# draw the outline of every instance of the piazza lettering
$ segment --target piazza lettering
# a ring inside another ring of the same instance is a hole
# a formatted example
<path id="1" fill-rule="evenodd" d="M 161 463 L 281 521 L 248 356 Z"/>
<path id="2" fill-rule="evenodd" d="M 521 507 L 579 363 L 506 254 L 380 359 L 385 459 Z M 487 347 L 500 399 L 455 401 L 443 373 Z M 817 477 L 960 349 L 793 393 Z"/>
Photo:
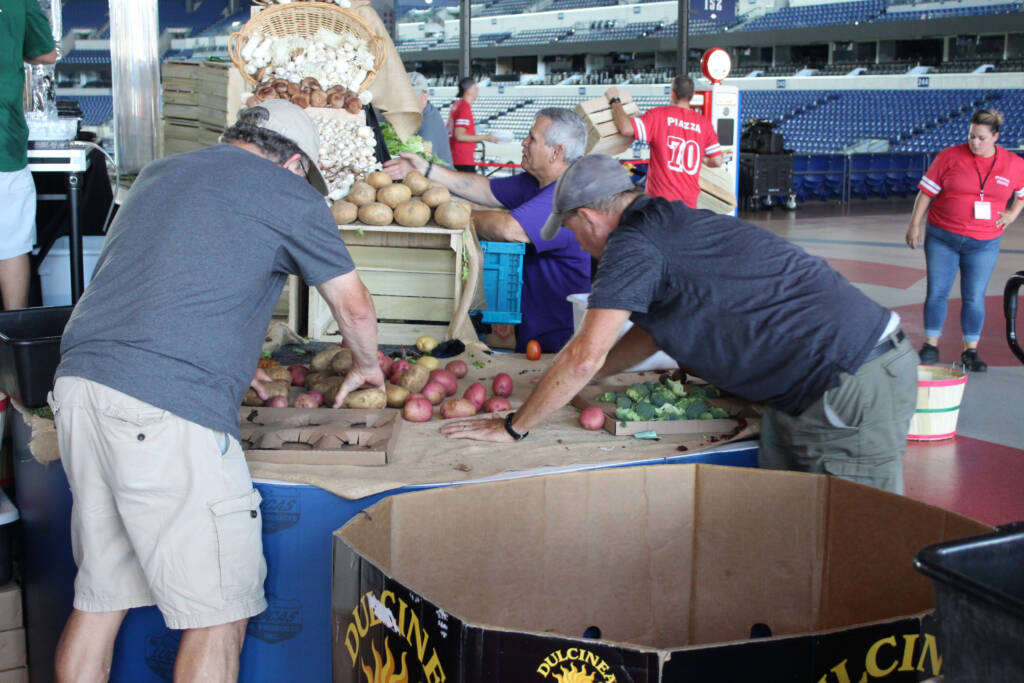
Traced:
<path id="1" fill-rule="evenodd" d="M 415 652 L 423 670 L 427 683 L 441 683 L 447 679 L 436 650 L 430 646 L 428 631 L 422 626 L 418 617 L 404 600 L 398 599 L 392 591 L 382 591 L 379 602 L 371 590 L 363 595 L 359 603 L 352 611 L 352 621 L 346 629 L 345 644 L 352 660 L 353 666 L 357 666 L 360 646 L 372 627 L 383 623 L 378 616 L 381 607 L 391 609 L 392 615 L 397 607 L 398 619 L 392 619 L 386 626 L 397 632 Z"/>
<path id="2" fill-rule="evenodd" d="M 697 133 L 701 133 L 701 128 L 700 123 L 683 120 L 672 117 L 668 117 L 667 120 L 668 125 L 679 127 L 683 129 L 692 131 Z"/>
<path id="3" fill-rule="evenodd" d="M 548 655 L 537 669 L 537 673 L 544 678 L 548 677 L 559 664 L 570 662 L 579 662 L 589 666 L 602 676 L 603 683 L 612 683 L 616 682 L 616 676 L 610 672 L 608 663 L 595 653 L 585 649 L 572 647 L 562 650 L 556 650 Z"/>
<path id="4" fill-rule="evenodd" d="M 884 678 L 896 672 L 926 671 L 926 662 L 929 666 L 928 671 L 931 676 L 938 676 L 941 671 L 942 658 L 938 652 L 937 641 L 933 635 L 925 633 L 915 667 L 914 658 L 920 634 L 903 634 L 902 652 L 895 634 L 878 640 L 869 647 L 865 656 L 864 672 L 856 683 L 866 683 L 870 680 Z M 819 679 L 818 683 L 853 683 L 847 668 L 848 659 L 844 659 Z"/>

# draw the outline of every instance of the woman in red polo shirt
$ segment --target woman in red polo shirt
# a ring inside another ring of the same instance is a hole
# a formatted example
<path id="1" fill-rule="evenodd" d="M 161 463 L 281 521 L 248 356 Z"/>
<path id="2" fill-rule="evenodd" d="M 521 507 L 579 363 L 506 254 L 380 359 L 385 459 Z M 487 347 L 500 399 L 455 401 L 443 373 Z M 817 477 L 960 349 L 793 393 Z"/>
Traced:
<path id="1" fill-rule="evenodd" d="M 476 83 L 472 77 L 466 77 L 459 81 L 457 98 L 450 110 L 448 122 L 449 140 L 453 163 L 456 170 L 463 171 L 476 172 L 474 161 L 475 146 L 478 141 L 495 142 L 500 141 L 496 136 L 485 134 L 477 135 L 475 131 L 475 122 L 472 110 L 472 103 L 476 100 L 479 91 Z"/>
<path id="2" fill-rule="evenodd" d="M 922 221 L 927 213 L 926 233 L 924 239 L 927 273 L 927 295 L 924 310 L 926 338 L 919 355 L 922 364 L 933 364 L 939 362 L 938 343 L 947 312 L 947 298 L 958 271 L 961 277 L 963 351 L 959 361 L 970 371 L 984 372 L 988 365 L 978 357 L 977 347 L 985 316 L 985 293 L 998 256 L 1002 232 L 1017 218 L 1024 206 L 1024 159 L 996 145 L 1003 116 L 996 110 L 979 110 L 972 116 L 967 143 L 950 147 L 938 154 L 919 184 L 919 191 L 906 237 L 907 244 L 914 249 L 922 243 Z M 1005 210 L 1012 195 L 1015 199 L 1009 209 Z"/>

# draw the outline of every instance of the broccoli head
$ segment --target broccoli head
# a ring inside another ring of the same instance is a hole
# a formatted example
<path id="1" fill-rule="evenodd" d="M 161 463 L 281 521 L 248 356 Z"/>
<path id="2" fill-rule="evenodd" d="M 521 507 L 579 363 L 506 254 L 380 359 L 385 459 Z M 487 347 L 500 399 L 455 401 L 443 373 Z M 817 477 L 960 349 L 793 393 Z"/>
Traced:
<path id="1" fill-rule="evenodd" d="M 595 397 L 595 400 L 599 402 L 609 402 L 613 403 L 616 402 L 616 392 L 609 391 L 600 394 Z"/>
<path id="2" fill-rule="evenodd" d="M 725 418 L 729 418 L 729 413 L 722 408 L 716 406 L 712 406 L 710 410 L 712 417 L 718 419 Z"/>
<path id="3" fill-rule="evenodd" d="M 615 400 L 617 407 L 621 409 L 629 409 L 632 407 L 633 403 L 629 398 L 622 394 L 618 394 Z"/>
<path id="4" fill-rule="evenodd" d="M 656 410 L 654 405 L 652 403 L 645 401 L 635 403 L 633 409 L 639 417 L 640 420 L 651 420 L 655 419 L 655 414 Z"/>
<path id="5" fill-rule="evenodd" d="M 617 420 L 626 422 L 633 421 L 639 421 L 643 419 L 631 408 L 623 408 L 621 407 L 616 409 L 615 415 Z"/>
<path id="6" fill-rule="evenodd" d="M 676 396 L 670 390 L 665 387 L 656 387 L 650 396 L 650 402 L 656 407 L 667 403 L 670 404 L 675 402 Z"/>
<path id="7" fill-rule="evenodd" d="M 709 405 L 703 400 L 694 400 L 686 406 L 685 411 L 686 419 L 699 419 L 702 414 L 709 411 Z"/>
<path id="8" fill-rule="evenodd" d="M 683 419 L 685 412 L 672 403 L 665 403 L 655 408 L 656 419 L 667 420 Z"/>
<path id="9" fill-rule="evenodd" d="M 683 382 L 666 377 L 664 378 L 664 386 L 670 390 L 676 397 L 682 397 L 687 394 Z"/>
<path id="10" fill-rule="evenodd" d="M 650 390 L 642 383 L 638 384 L 635 384 L 626 389 L 626 395 L 634 401 L 639 402 L 645 400 L 650 394 Z"/>
<path id="11" fill-rule="evenodd" d="M 713 417 L 710 411 L 706 412 L 705 412 L 698 416 L 698 419 L 703 420 L 708 420 L 713 419 Z"/>

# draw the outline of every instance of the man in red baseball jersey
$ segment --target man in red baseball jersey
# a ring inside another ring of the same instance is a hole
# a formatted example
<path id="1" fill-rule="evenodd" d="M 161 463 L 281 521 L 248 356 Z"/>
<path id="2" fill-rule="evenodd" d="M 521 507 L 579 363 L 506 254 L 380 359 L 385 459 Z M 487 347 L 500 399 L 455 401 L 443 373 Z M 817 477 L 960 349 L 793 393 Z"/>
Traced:
<path id="1" fill-rule="evenodd" d="M 722 166 L 724 160 L 717 136 L 709 120 L 692 110 L 689 104 L 694 92 L 694 82 L 688 75 L 678 75 L 673 81 L 670 94 L 671 105 L 653 108 L 640 117 L 629 117 L 624 110 L 615 87 L 610 88 L 604 93 L 610 104 L 614 123 L 621 134 L 649 144 L 650 156 L 646 185 L 646 194 L 684 202 L 695 209 L 700 191 L 699 176 L 702 163 L 710 167 Z"/>

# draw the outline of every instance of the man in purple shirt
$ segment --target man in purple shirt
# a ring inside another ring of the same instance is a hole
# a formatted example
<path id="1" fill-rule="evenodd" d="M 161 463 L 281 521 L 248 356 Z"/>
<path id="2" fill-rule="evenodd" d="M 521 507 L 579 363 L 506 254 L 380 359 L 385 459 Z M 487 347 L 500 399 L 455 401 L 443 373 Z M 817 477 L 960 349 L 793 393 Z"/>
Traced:
<path id="1" fill-rule="evenodd" d="M 543 352 L 558 352 L 573 335 L 573 310 L 566 296 L 590 291 L 591 258 L 582 249 L 571 231 L 559 231 L 550 241 L 541 237 L 541 229 L 551 212 L 555 183 L 570 164 L 584 154 L 587 134 L 584 121 L 569 109 L 545 108 L 538 112 L 529 134 L 522 144 L 522 174 L 491 180 L 479 174 L 454 171 L 431 164 L 417 155 L 405 153 L 385 164 L 384 169 L 393 179 L 400 179 L 414 169 L 482 208 L 473 209 L 473 219 L 478 237 L 483 240 L 526 243 L 521 322 L 516 333 L 516 352 L 523 352 L 531 339 L 538 340 Z"/>

